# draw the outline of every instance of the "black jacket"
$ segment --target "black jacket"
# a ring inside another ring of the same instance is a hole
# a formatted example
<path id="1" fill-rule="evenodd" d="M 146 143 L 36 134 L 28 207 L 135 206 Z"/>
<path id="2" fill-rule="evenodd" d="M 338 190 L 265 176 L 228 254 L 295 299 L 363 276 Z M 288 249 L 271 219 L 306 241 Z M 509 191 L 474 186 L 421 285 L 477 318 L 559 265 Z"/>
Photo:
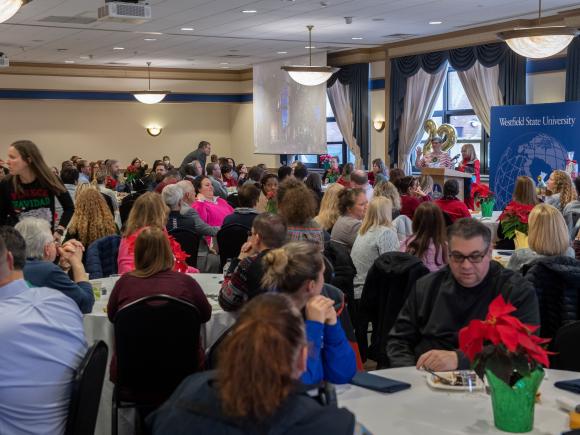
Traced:
<path id="1" fill-rule="evenodd" d="M 500 294 L 517 309 L 514 315 L 526 324 L 539 325 L 540 321 L 537 297 L 531 284 L 517 272 L 503 268 L 499 263 L 492 261 L 488 273 L 482 282 L 474 288 L 464 288 L 458 284 L 447 266 L 418 280 L 401 311 L 397 320 L 389 335 L 387 350 L 389 360 L 394 367 L 415 365 L 419 356 L 430 350 L 458 350 L 458 331 L 474 319 L 485 319 L 490 303 Z M 466 357 L 458 351 L 459 369 L 467 368 L 470 364 Z"/>
<path id="2" fill-rule="evenodd" d="M 148 417 L 147 422 L 153 435 L 169 434 L 176 435 L 240 435 L 244 434 L 293 435 L 313 435 L 326 434 L 349 435 L 353 434 L 355 423 L 354 415 L 344 408 L 340 409 L 333 405 L 324 406 L 306 394 L 303 386 L 298 385 L 296 391 L 287 398 L 276 414 L 261 424 L 252 419 L 236 419 L 227 417 L 223 413 L 215 383 L 216 372 L 201 372 L 185 379 L 165 404 Z"/>
<path id="3" fill-rule="evenodd" d="M 354 298 L 354 286 L 353 282 L 356 275 L 356 270 L 349 253 L 345 246 L 333 241 L 331 241 L 325 244 L 324 254 L 325 256 L 333 266 L 333 274 L 332 278 L 328 283 L 338 288 L 346 295 L 348 304 L 351 304 Z"/>
<path id="4" fill-rule="evenodd" d="M 580 264 L 578 260 L 564 256 L 543 257 L 523 266 L 522 271 L 525 277 L 534 287 L 538 298 L 541 323 L 540 337 L 553 338 L 560 327 L 569 322 L 579 320 Z"/>
<path id="5" fill-rule="evenodd" d="M 404 303 L 417 280 L 429 272 L 419 258 L 410 254 L 398 252 L 390 252 L 382 255 L 376 260 L 367 275 L 361 296 L 357 327 L 363 334 L 357 334 L 358 338 L 363 337 L 363 343 L 359 338 L 359 345 L 363 360 L 368 357 L 378 362 L 378 368 L 388 367 L 389 365 L 386 353 L 386 346 L 389 333 Z M 366 356 L 366 332 L 370 321 L 372 325 L 371 345 Z"/>

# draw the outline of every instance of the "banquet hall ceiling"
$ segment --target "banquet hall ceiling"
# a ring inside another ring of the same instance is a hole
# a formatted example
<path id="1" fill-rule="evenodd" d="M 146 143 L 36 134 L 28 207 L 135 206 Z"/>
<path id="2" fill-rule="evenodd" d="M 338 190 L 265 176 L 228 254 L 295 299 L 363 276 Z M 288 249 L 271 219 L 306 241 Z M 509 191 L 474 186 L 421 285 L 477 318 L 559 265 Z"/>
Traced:
<path id="1" fill-rule="evenodd" d="M 85 65 L 143 67 L 148 60 L 155 67 L 198 69 L 247 69 L 253 64 L 269 60 L 306 54 L 307 24 L 314 24 L 313 42 L 316 49 L 330 52 L 376 46 L 405 39 L 440 34 L 476 26 L 520 18 L 534 18 L 537 14 L 537 2 L 532 0 L 228 0 L 150 0 L 153 20 L 139 25 L 97 20 L 97 9 L 104 4 L 104 0 L 32 0 L 8 21 L 0 25 L 0 51 L 7 54 L 11 62 L 70 63 Z M 572 0 L 544 0 L 545 16 L 578 7 Z M 345 24 L 345 17 L 352 17 L 352 24 Z M 437 25 L 430 25 L 429 21 L 442 21 Z M 253 9 L 257 13 L 242 13 Z"/>

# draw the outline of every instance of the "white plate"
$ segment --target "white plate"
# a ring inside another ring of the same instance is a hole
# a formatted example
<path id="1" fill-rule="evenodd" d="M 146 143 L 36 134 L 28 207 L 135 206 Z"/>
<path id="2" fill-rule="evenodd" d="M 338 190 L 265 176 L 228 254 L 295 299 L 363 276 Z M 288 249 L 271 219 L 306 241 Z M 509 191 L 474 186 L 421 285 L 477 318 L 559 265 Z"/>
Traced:
<path id="1" fill-rule="evenodd" d="M 438 381 L 437 377 L 427 372 L 426 377 L 427 383 L 431 388 L 435 389 L 453 391 L 479 391 L 484 389 L 484 384 L 480 378 L 476 376 L 476 381 L 474 385 L 468 386 L 460 386 L 448 385 L 441 383 L 443 382 Z M 448 379 L 453 380 L 456 373 L 458 373 L 456 370 L 451 372 L 435 372 L 440 376 Z M 469 371 L 469 373 L 474 373 L 473 371 Z"/>

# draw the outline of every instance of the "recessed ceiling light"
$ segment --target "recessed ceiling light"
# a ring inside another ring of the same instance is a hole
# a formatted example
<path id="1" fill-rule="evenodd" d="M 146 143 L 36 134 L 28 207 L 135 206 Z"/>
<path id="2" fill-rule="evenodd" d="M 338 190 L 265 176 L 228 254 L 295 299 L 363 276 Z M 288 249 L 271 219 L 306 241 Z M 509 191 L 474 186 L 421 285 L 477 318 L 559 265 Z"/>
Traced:
<path id="1" fill-rule="evenodd" d="M 229 65 L 229 63 L 227 62 L 221 62 L 220 65 Z"/>
<path id="2" fill-rule="evenodd" d="M 252 14 L 257 13 L 257 10 L 242 10 L 242 13 L 248 14 Z"/>
<path id="3" fill-rule="evenodd" d="M 157 39 L 155 38 L 144 38 L 144 41 L 152 42 L 153 41 L 157 41 Z"/>
<path id="4" fill-rule="evenodd" d="M 353 37 L 350 39 L 355 40 L 363 40 L 363 37 Z"/>
<path id="5" fill-rule="evenodd" d="M 83 60 L 90 60 L 91 58 L 92 57 L 88 55 L 85 55 L 78 57 Z"/>
<path id="6" fill-rule="evenodd" d="M 278 51 L 277 54 L 286 54 L 289 52 L 285 51 Z"/>
<path id="7" fill-rule="evenodd" d="M 73 64 L 76 62 L 73 60 L 65 60 L 64 63 L 69 64 Z"/>
<path id="8" fill-rule="evenodd" d="M 221 69 L 230 69 L 230 67 L 224 66 L 222 66 Z"/>
<path id="9" fill-rule="evenodd" d="M 316 47 L 314 46 L 305 46 L 305 49 L 316 49 Z"/>
<path id="10" fill-rule="evenodd" d="M 429 24 L 432 25 L 437 25 L 442 24 L 442 21 L 430 21 Z"/>
<path id="11" fill-rule="evenodd" d="M 195 29 L 191 27 L 182 27 L 181 30 L 184 31 L 192 31 Z"/>
<path id="12" fill-rule="evenodd" d="M 122 47 L 113 47 L 113 50 L 123 50 L 126 48 Z"/>

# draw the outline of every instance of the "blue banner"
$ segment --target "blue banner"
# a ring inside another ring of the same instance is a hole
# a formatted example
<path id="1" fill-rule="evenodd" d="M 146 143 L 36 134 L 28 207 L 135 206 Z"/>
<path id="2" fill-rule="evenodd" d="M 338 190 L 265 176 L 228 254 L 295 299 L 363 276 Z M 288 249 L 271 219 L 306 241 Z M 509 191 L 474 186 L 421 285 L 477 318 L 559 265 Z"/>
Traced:
<path id="1" fill-rule="evenodd" d="M 565 170 L 568 152 L 575 152 L 575 159 L 580 158 L 580 102 L 492 107 L 491 112 L 490 173 L 490 187 L 496 194 L 495 210 L 502 210 L 511 199 L 517 176 L 530 176 L 537 185 L 539 174 L 546 173 L 546 183 L 551 171 L 558 169 Z"/>

